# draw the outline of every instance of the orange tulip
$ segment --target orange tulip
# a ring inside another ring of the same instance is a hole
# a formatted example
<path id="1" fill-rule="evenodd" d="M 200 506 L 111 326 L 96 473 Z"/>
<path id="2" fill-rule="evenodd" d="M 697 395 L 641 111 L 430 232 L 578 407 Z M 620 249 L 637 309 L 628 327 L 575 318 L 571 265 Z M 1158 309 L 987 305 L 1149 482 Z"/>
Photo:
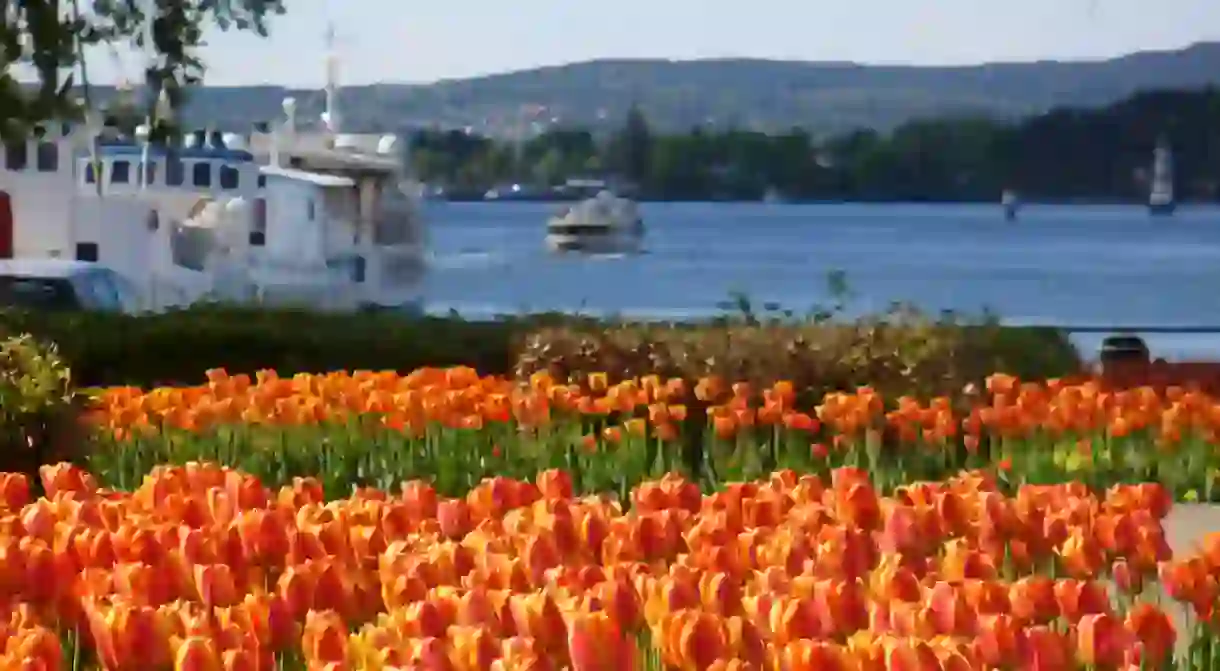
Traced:
<path id="1" fill-rule="evenodd" d="M 96 646 L 99 660 L 105 668 L 111 671 L 148 668 L 170 663 L 168 641 L 164 635 L 155 610 L 148 606 L 137 606 L 121 601 L 106 603 L 94 598 L 86 598 L 83 605 L 89 631 Z"/>
<path id="2" fill-rule="evenodd" d="M 852 668 L 847 655 L 839 646 L 827 642 L 802 639 L 787 644 L 779 653 L 780 667 L 792 671 L 838 671 Z"/>
<path id="3" fill-rule="evenodd" d="M 217 651 L 213 640 L 198 636 L 194 636 L 187 639 L 180 644 L 175 655 L 174 664 L 175 671 L 221 671 L 222 667 L 220 656 Z"/>
<path id="4" fill-rule="evenodd" d="M 615 621 L 606 614 L 600 613 L 575 614 L 569 623 L 567 640 L 569 657 L 573 671 L 629 671 L 634 669 L 636 664 L 636 656 Z"/>
<path id="5" fill-rule="evenodd" d="M 17 633 L 10 638 L 3 652 L 4 668 L 13 668 L 22 671 L 57 671 L 65 666 L 61 644 L 57 636 L 51 631 L 43 627 L 35 627 Z"/>
<path id="6" fill-rule="evenodd" d="M 1039 625 L 1025 629 L 1025 639 L 1022 654 L 1021 668 L 1028 669 L 1032 671 L 1053 671 L 1070 668 L 1072 657 L 1070 651 L 1069 639 L 1063 634 L 1048 627 Z"/>
<path id="7" fill-rule="evenodd" d="M 330 663 L 344 663 L 347 656 L 347 627 L 335 611 L 310 611 L 305 620 L 302 637 L 302 646 L 306 660 L 312 665 L 324 665 Z"/>

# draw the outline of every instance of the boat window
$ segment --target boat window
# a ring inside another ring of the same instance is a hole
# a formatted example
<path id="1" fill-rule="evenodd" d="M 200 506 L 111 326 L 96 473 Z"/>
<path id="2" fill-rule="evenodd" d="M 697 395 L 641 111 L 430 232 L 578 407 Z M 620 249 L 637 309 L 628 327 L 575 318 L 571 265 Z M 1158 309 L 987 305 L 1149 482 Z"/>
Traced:
<path id="1" fill-rule="evenodd" d="M 91 159 L 86 163 L 85 174 L 85 179 L 86 183 L 92 184 L 96 183 L 97 179 L 95 164 Z"/>
<path id="2" fill-rule="evenodd" d="M 180 158 L 173 157 L 169 157 L 166 162 L 165 184 L 168 186 L 181 186 L 184 182 L 184 165 Z"/>
<path id="3" fill-rule="evenodd" d="M 79 299 L 70 281 L 63 278 L 49 278 L 2 276 L 0 280 L 0 305 L 22 308 L 45 309 L 55 310 L 64 309 L 70 310 L 81 307 Z"/>
<path id="4" fill-rule="evenodd" d="M 212 177 L 211 164 L 207 162 L 196 162 L 193 167 L 193 184 L 197 187 L 210 188 L 212 184 Z"/>
<path id="5" fill-rule="evenodd" d="M 220 167 L 219 175 L 220 187 L 225 190 L 233 190 L 238 188 L 239 182 L 239 171 L 233 167 L 228 165 L 224 165 Z"/>
<path id="6" fill-rule="evenodd" d="M 23 170 L 27 167 L 28 159 L 28 147 L 26 142 L 16 142 L 5 145 L 5 160 L 7 169 L 11 171 L 16 171 Z"/>
<path id="7" fill-rule="evenodd" d="M 140 163 L 144 174 L 143 176 L 145 185 L 151 185 L 155 184 L 157 163 L 154 160 L 147 163 Z"/>
<path id="8" fill-rule="evenodd" d="M 254 214 L 252 227 L 254 231 L 266 233 L 267 224 L 267 206 L 266 199 L 262 198 L 254 199 L 253 207 Z"/>
<path id="9" fill-rule="evenodd" d="M 97 262 L 99 258 L 99 247 L 97 243 L 91 242 L 82 242 L 76 244 L 76 260 L 88 262 Z"/>
<path id="10" fill-rule="evenodd" d="M 316 204 L 313 198 L 308 199 L 306 204 L 307 210 L 307 220 L 314 221 L 316 217 Z"/>
<path id="11" fill-rule="evenodd" d="M 267 180 L 266 175 L 260 174 L 257 179 L 257 187 L 261 189 L 266 187 Z"/>
<path id="12" fill-rule="evenodd" d="M 54 143 L 45 141 L 37 143 L 37 151 L 36 155 L 37 169 L 41 172 L 56 172 L 59 168 L 59 157 L 58 146 Z"/>
<path id="13" fill-rule="evenodd" d="M 367 262 L 364 256 L 360 255 L 343 255 L 327 259 L 326 264 L 329 269 L 344 273 L 353 283 L 362 283 L 366 281 L 367 267 Z"/>
<path id="14" fill-rule="evenodd" d="M 110 177 L 111 184 L 127 184 L 130 180 L 130 162 L 125 161 L 116 161 L 111 164 Z"/>

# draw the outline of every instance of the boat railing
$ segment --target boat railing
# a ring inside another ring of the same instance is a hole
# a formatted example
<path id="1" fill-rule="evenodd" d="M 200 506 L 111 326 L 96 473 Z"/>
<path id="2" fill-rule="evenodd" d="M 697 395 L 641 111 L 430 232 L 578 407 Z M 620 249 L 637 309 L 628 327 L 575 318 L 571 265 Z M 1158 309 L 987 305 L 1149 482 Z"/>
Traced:
<path id="1" fill-rule="evenodd" d="M 262 284 L 257 286 L 255 301 L 266 305 L 283 307 L 298 306 L 326 310 L 346 308 L 358 304 L 364 294 L 350 285 L 305 285 L 289 282 Z"/>
<path id="2" fill-rule="evenodd" d="M 298 260 L 275 256 L 252 256 L 249 266 L 252 276 L 263 278 L 293 278 L 305 284 L 320 285 L 346 280 L 348 273 L 344 268 L 322 260 Z"/>

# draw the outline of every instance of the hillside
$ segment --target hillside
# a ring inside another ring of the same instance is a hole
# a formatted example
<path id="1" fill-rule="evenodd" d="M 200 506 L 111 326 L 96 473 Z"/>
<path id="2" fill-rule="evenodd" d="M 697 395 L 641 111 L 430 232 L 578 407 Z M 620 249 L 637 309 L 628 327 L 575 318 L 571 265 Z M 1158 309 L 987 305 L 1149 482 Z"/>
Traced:
<path id="1" fill-rule="evenodd" d="M 1011 63 L 956 67 L 870 66 L 846 63 L 733 60 L 674 61 L 654 60 L 603 60 L 423 85 L 382 84 L 345 89 L 342 96 L 347 124 L 354 130 L 385 130 L 424 125 L 468 126 L 497 135 L 514 132 L 523 105 L 543 105 L 560 123 L 596 127 L 617 122 L 633 101 L 637 101 L 657 128 L 676 131 L 700 123 L 770 130 L 801 126 L 821 135 L 861 127 L 886 130 L 913 118 L 974 115 L 1008 118 L 1040 112 L 1055 106 L 1103 106 L 1143 89 L 1196 88 L 1220 83 L 1220 43 L 1200 43 L 1178 51 L 1141 52 L 1105 61 Z M 186 115 L 191 122 L 233 128 L 278 115 L 280 99 L 290 94 L 300 99 L 302 114 L 317 115 L 322 99 L 317 91 L 291 91 L 269 87 L 204 88 L 195 93 Z"/>

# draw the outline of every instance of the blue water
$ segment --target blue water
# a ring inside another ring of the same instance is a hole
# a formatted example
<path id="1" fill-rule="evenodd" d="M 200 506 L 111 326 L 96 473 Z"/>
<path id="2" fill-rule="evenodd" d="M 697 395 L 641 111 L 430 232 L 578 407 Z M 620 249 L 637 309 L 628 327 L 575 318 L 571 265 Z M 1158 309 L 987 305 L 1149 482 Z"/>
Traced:
<path id="1" fill-rule="evenodd" d="M 769 301 L 800 312 L 830 300 L 826 278 L 832 271 L 843 271 L 853 295 L 849 308 L 856 313 L 883 309 L 893 301 L 908 301 L 932 312 L 947 309 L 976 314 L 988 308 L 1010 323 L 1074 326 L 1220 326 L 1220 207 L 1185 207 L 1172 218 L 1154 219 L 1138 206 L 1027 206 L 1016 223 L 1005 222 L 997 205 L 888 205 L 642 204 L 647 230 L 645 255 L 618 257 L 552 256 L 543 247 L 545 221 L 557 206 L 549 204 L 437 203 L 428 207 L 433 255 L 424 293 L 429 312 L 454 310 L 471 317 L 527 311 L 555 310 L 648 317 L 681 317 L 717 314 L 732 292 L 743 292 L 759 305 Z M 1147 337 L 1155 352 L 1172 358 L 1220 352 L 1220 336 L 1158 335 Z M 1079 336 L 1081 348 L 1090 351 L 1102 336 Z"/>

